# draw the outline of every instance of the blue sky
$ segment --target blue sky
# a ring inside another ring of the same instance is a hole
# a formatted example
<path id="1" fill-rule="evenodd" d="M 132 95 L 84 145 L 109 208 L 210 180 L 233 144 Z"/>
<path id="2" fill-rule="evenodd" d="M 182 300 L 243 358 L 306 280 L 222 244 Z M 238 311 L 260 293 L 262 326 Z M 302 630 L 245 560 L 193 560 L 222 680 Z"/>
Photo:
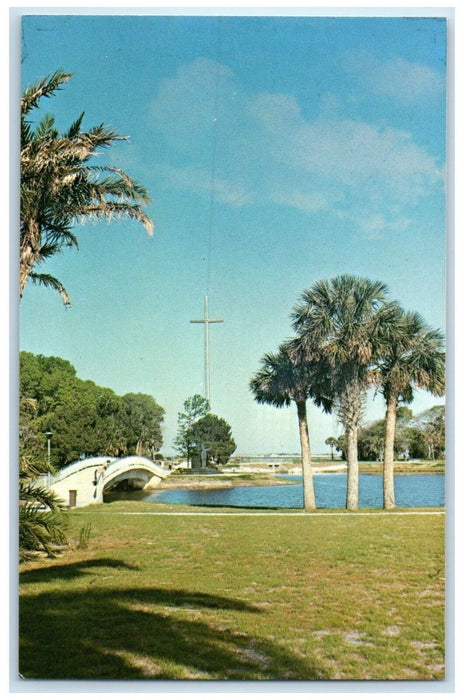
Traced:
<path id="1" fill-rule="evenodd" d="M 178 416 L 187 397 L 204 391 L 203 326 L 188 323 L 203 314 L 204 294 L 209 294 L 210 315 L 225 321 L 210 328 L 212 410 L 229 420 L 240 453 L 299 451 L 295 410 L 257 406 L 247 387 L 261 357 L 292 335 L 290 314 L 301 293 L 319 279 L 346 273 L 382 280 L 405 308 L 420 311 L 431 325 L 445 329 L 446 213 L 446 21 L 442 18 L 119 16 L 36 16 L 23 17 L 22 87 L 62 67 L 73 74 L 69 83 L 43 106 L 64 130 L 85 109 L 85 128 L 104 122 L 131 139 L 101 156 L 142 182 L 153 196 L 148 211 L 156 226 L 152 238 L 138 225 L 126 221 L 78 226 L 79 251 L 68 250 L 45 267 L 65 284 L 72 298 L 72 309 L 65 311 L 57 294 L 28 284 L 20 308 L 20 348 L 70 360 L 79 376 L 120 392 L 138 391 L 150 394 L 166 409 L 163 452 L 170 454 Z M 334 419 L 309 406 L 313 451 L 325 452 L 325 438 L 340 431 Z M 417 412 L 438 402 L 435 398 L 419 393 L 412 409 Z M 379 400 L 368 403 L 366 420 L 383 416 L 383 405 Z"/>

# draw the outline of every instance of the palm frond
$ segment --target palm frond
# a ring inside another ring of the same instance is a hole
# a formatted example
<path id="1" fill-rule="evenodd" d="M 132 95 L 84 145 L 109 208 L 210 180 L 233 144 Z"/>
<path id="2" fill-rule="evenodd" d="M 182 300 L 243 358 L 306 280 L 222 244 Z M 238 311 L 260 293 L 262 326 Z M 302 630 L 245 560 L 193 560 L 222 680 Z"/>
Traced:
<path id="1" fill-rule="evenodd" d="M 55 127 L 55 120 L 53 116 L 47 113 L 42 119 L 37 127 L 36 131 L 35 129 L 34 139 L 56 139 L 58 136 L 58 132 Z"/>
<path id="2" fill-rule="evenodd" d="M 69 295 L 63 284 L 56 278 L 48 274 L 42 273 L 30 272 L 29 277 L 33 283 L 37 284 L 53 289 L 59 293 L 63 302 L 66 307 L 71 307 L 71 300 Z"/>
<path id="3" fill-rule="evenodd" d="M 61 69 L 59 69 L 54 73 L 41 79 L 41 80 L 26 88 L 21 99 L 21 115 L 23 116 L 33 109 L 37 107 L 39 102 L 42 97 L 49 97 L 62 87 L 60 86 L 69 80 L 72 74 L 68 73 Z"/>
<path id="4" fill-rule="evenodd" d="M 60 135 L 55 128 L 54 118 L 47 115 L 34 130 L 24 116 L 37 107 L 41 98 L 54 94 L 72 75 L 61 70 L 25 89 L 21 102 L 20 215 L 20 297 L 29 276 L 34 281 L 56 289 L 61 294 L 65 304 L 69 306 L 69 297 L 61 283 L 50 275 L 31 274 L 36 266 L 66 246 L 77 246 L 77 237 L 71 232 L 71 228 L 88 220 L 95 221 L 129 218 L 141 224 L 149 235 L 153 234 L 154 224 L 142 207 L 151 203 L 148 190 L 120 169 L 105 165 L 97 166 L 91 160 L 107 147 L 118 141 L 124 141 L 128 138 L 118 135 L 115 130 L 102 123 L 82 132 L 84 112 L 75 120 L 64 134 Z"/>
<path id="5" fill-rule="evenodd" d="M 377 380 L 380 390 L 388 402 L 388 397 L 401 396 L 405 400 L 412 398 L 413 387 L 423 389 L 435 395 L 443 395 L 445 390 L 445 380 L 446 362 L 444 344 L 444 334 L 438 329 L 434 329 L 428 326 L 420 314 L 413 312 L 405 312 L 399 317 L 395 332 L 386 337 L 376 368 Z"/>
<path id="6" fill-rule="evenodd" d="M 109 221 L 116 218 L 128 217 L 142 224 L 149 235 L 153 235 L 154 227 L 153 222 L 139 206 L 120 202 L 104 202 L 100 204 L 94 204 L 84 207 L 77 214 L 77 218 L 84 220 L 98 220 L 105 219 Z"/>
<path id="7" fill-rule="evenodd" d="M 82 112 L 80 116 L 73 122 L 68 130 L 64 135 L 64 138 L 71 139 L 77 137 L 80 131 L 80 130 L 85 113 L 86 112 Z"/>
<path id="8" fill-rule="evenodd" d="M 19 548 L 20 560 L 24 561 L 33 558 L 41 551 L 50 557 L 56 556 L 59 547 L 66 543 L 66 515 L 63 502 L 55 496 L 55 494 L 39 484 L 37 479 L 44 471 L 44 467 L 33 463 L 28 457 L 22 456 L 20 461 L 19 480 Z"/>
<path id="9" fill-rule="evenodd" d="M 293 401 L 297 403 L 311 399 L 319 406 L 328 411 L 332 405 L 330 373 L 326 363 L 308 360 L 304 352 L 299 346 L 295 339 L 281 344 L 277 353 L 268 353 L 263 356 L 260 368 L 250 381 L 250 388 L 257 402 L 270 404 L 278 407 L 287 406 Z"/>

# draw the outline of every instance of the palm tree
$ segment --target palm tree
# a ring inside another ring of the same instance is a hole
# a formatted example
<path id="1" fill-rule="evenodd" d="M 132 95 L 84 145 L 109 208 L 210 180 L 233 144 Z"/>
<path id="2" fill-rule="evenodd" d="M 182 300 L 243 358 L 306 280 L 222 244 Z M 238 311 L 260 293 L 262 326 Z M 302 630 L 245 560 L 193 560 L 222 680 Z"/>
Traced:
<path id="1" fill-rule="evenodd" d="M 316 405 L 321 406 L 328 412 L 331 408 L 330 387 L 327 380 L 328 376 L 324 369 L 323 363 L 303 361 L 298 348 L 291 340 L 281 345 L 277 353 L 264 355 L 261 361 L 261 367 L 250 381 L 250 388 L 257 403 L 268 404 L 278 407 L 289 406 L 292 401 L 296 404 L 297 410 L 301 451 L 303 486 L 304 510 L 316 510 L 316 505 L 312 471 L 310 441 L 309 436 L 306 403 L 308 398 L 312 398 Z"/>
<path id="2" fill-rule="evenodd" d="M 34 129 L 27 116 L 37 108 L 41 98 L 52 96 L 71 75 L 60 70 L 26 89 L 21 100 L 20 210 L 20 298 L 28 279 L 58 290 L 66 306 L 70 303 L 69 295 L 61 282 L 51 275 L 37 272 L 36 267 L 67 246 L 79 246 L 72 229 L 74 225 L 85 221 L 129 217 L 141 223 L 151 235 L 154 225 L 141 207 L 150 203 L 150 198 L 145 188 L 133 180 L 123 171 L 110 166 L 89 164 L 90 159 L 101 154 L 101 150 L 120 140 L 126 140 L 103 124 L 86 131 L 81 130 L 84 113 L 73 123 L 67 132 L 59 135 L 52 116 L 46 114 Z"/>
<path id="3" fill-rule="evenodd" d="M 394 478 L 394 444 L 397 412 L 399 400 L 408 404 L 413 400 L 413 388 L 424 389 L 437 396 L 443 395 L 445 387 L 445 356 L 443 335 L 439 330 L 431 329 L 417 312 L 404 313 L 398 327 L 378 365 L 377 372 L 377 380 L 386 403 L 386 425 L 383 473 L 383 505 L 385 509 L 395 509 Z"/>
<path id="4" fill-rule="evenodd" d="M 333 436 L 329 436 L 325 441 L 325 444 L 329 446 L 330 446 L 331 452 L 331 459 L 333 462 L 334 458 L 334 448 L 336 448 L 338 443 L 338 439 Z"/>
<path id="5" fill-rule="evenodd" d="M 387 288 L 385 283 L 343 274 L 328 281 L 319 281 L 303 293 L 300 302 L 295 308 L 292 315 L 294 329 L 297 333 L 302 350 L 309 357 L 324 359 L 331 368 L 331 378 L 337 413 L 345 429 L 347 442 L 347 467 L 348 475 L 346 507 L 350 510 L 357 510 L 359 506 L 359 475 L 357 441 L 357 434 L 367 391 L 371 380 L 371 367 L 386 338 L 391 334 L 390 327 L 394 328 L 398 314 L 397 304 L 386 302 Z"/>
<path id="6" fill-rule="evenodd" d="M 39 467 L 31 463 L 24 455 L 21 459 L 19 479 L 19 549 L 20 561 L 24 561 L 33 557 L 40 553 L 44 553 L 52 559 L 58 552 L 60 545 L 66 544 L 66 514 L 64 505 L 57 498 L 54 493 L 38 483 L 38 478 L 47 472 L 48 466 Z"/>

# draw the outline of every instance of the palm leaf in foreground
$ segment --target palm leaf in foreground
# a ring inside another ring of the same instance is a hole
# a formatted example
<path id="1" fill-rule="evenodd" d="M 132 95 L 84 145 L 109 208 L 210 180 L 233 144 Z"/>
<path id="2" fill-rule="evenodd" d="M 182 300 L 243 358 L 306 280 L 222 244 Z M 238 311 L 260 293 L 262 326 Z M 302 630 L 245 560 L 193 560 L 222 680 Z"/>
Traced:
<path id="1" fill-rule="evenodd" d="M 65 529 L 66 525 L 64 508 L 61 501 L 50 491 L 38 483 L 39 477 L 47 471 L 47 467 L 39 467 L 31 463 L 24 455 L 21 459 L 19 479 L 19 553 L 21 562 L 30 559 L 40 553 L 44 553 L 50 557 L 56 556 L 60 546 L 66 543 Z"/>
<path id="2" fill-rule="evenodd" d="M 151 202 L 147 190 L 122 170 L 108 165 L 95 165 L 93 159 L 101 154 L 102 150 L 121 140 L 128 140 L 103 124 L 86 131 L 81 130 L 84 113 L 80 115 L 63 135 L 56 131 L 54 117 L 46 115 L 34 129 L 27 117 L 32 110 L 38 107 L 41 98 L 52 96 L 71 75 L 62 71 L 58 71 L 25 90 L 21 103 L 20 214 L 20 297 L 22 297 L 25 285 L 39 263 L 68 246 L 77 246 L 77 239 L 69 230 L 78 223 L 128 218 L 140 223 L 151 236 L 153 232 L 153 223 L 143 208 Z M 65 304 L 69 304 L 69 298 L 63 285 L 51 277 L 40 275 L 34 279 L 58 290 Z"/>

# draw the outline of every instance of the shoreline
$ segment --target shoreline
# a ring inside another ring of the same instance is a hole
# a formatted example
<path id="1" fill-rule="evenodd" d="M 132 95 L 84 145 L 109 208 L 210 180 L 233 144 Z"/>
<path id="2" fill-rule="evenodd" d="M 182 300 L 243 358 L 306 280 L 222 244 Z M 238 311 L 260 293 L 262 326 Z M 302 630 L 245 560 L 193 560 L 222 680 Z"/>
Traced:
<path id="1" fill-rule="evenodd" d="M 245 467 L 229 467 L 225 470 L 216 474 L 178 474 L 174 471 L 170 473 L 168 477 L 159 483 L 154 490 L 173 490 L 178 489 L 189 490 L 226 489 L 237 487 L 280 486 L 291 485 L 295 482 L 284 477 L 289 476 L 300 476 L 302 472 L 301 467 L 297 465 L 287 465 L 284 471 L 279 472 L 278 469 L 272 471 L 255 466 Z M 424 462 L 416 465 L 400 463 L 395 463 L 395 474 L 399 475 L 418 474 L 443 474 L 445 470 L 442 464 Z M 330 464 L 313 466 L 313 474 L 335 474 L 346 473 L 347 468 L 346 463 L 334 464 Z M 379 463 L 359 463 L 359 474 L 382 475 L 383 465 Z"/>

